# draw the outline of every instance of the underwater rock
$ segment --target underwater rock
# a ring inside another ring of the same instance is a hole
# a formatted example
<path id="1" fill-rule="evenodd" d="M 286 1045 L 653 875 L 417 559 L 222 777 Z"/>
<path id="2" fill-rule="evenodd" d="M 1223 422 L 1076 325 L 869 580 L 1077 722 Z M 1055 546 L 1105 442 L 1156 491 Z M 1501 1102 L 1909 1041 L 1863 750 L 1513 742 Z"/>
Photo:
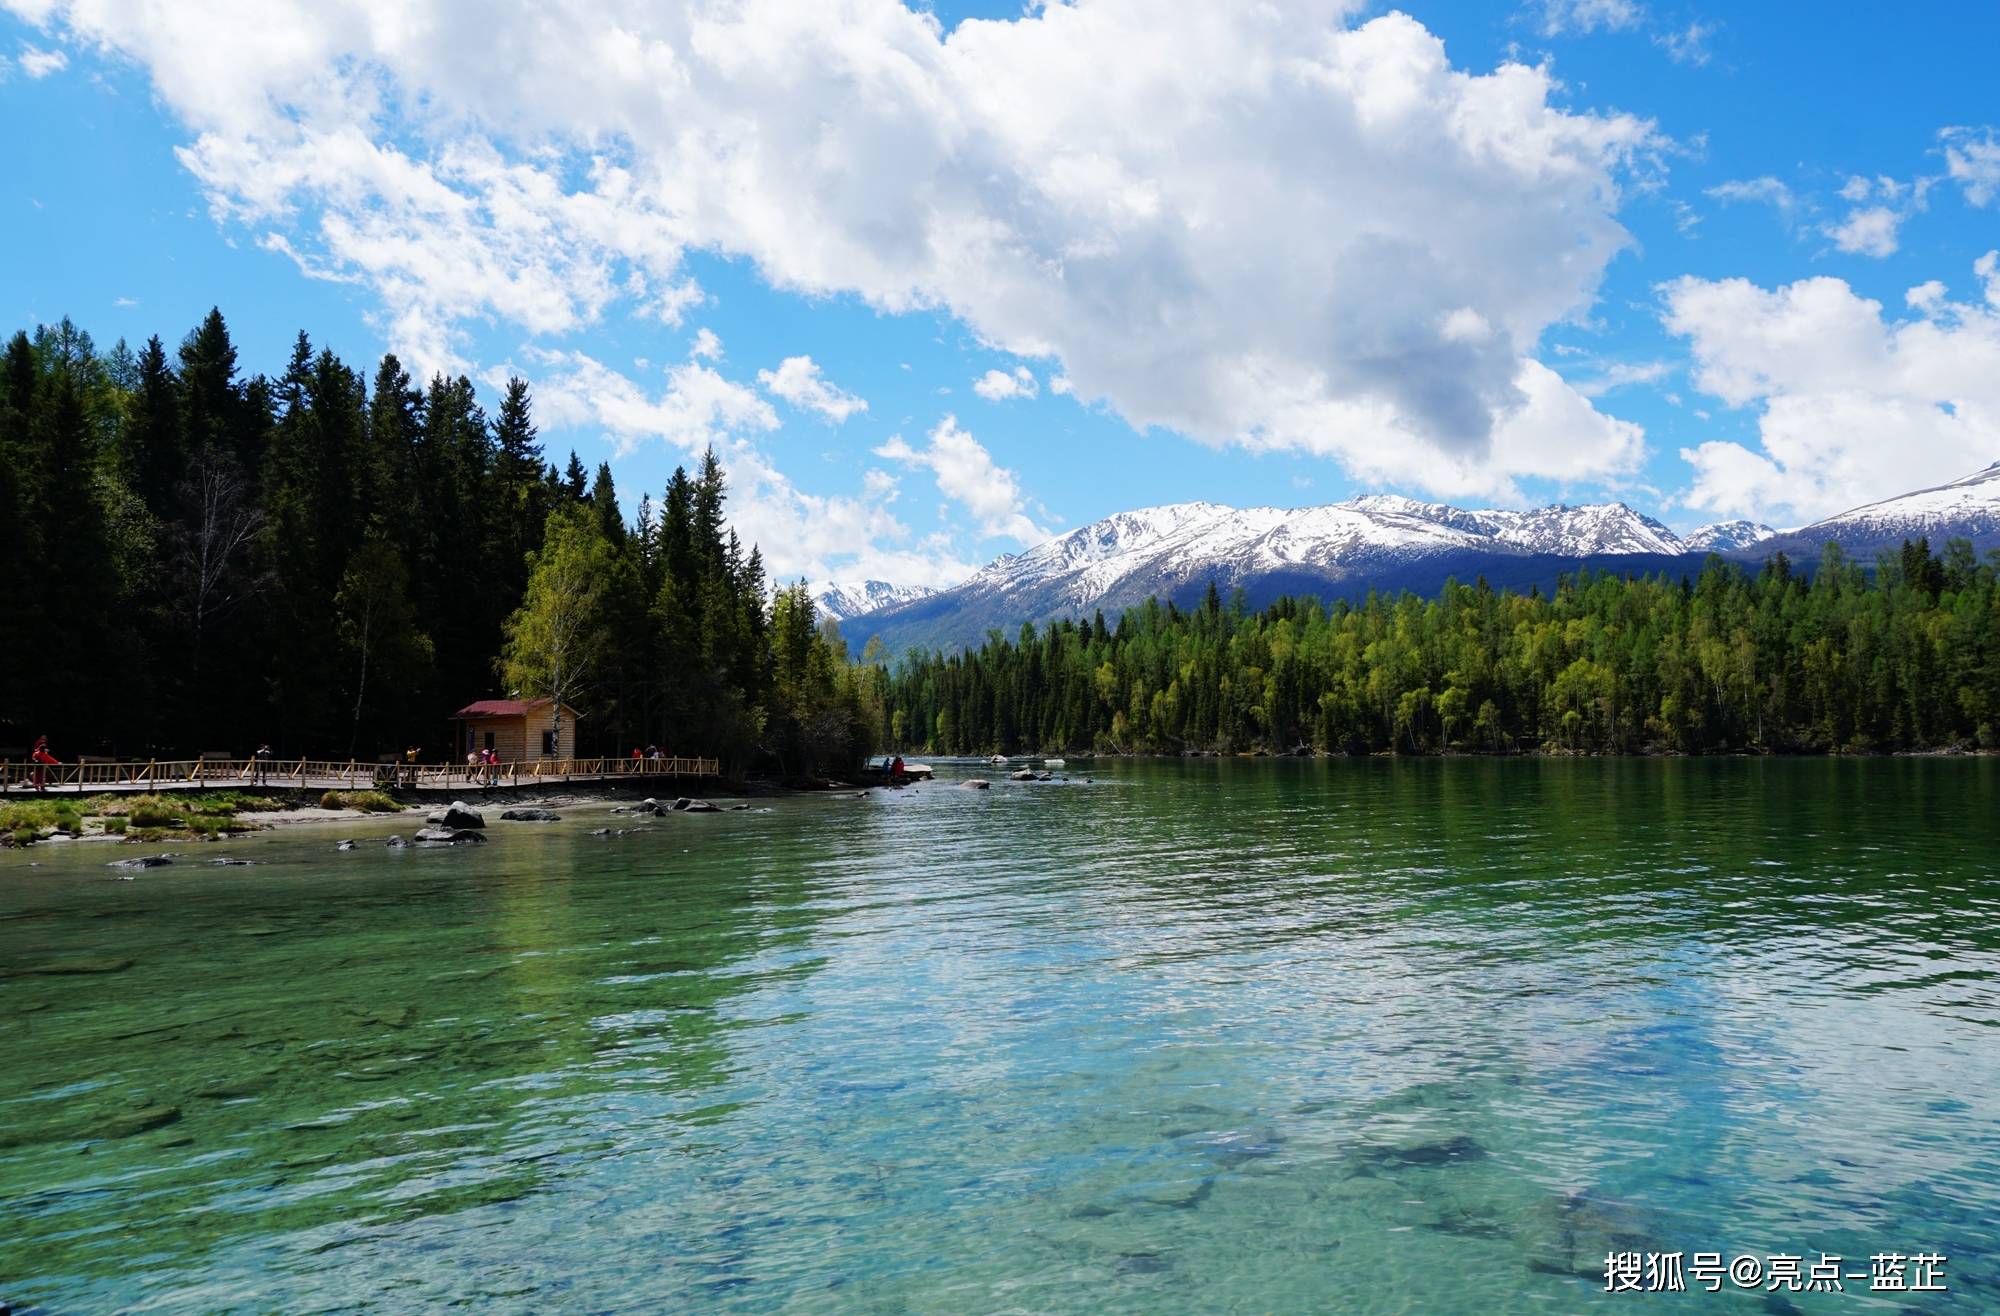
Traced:
<path id="1" fill-rule="evenodd" d="M 520 808 L 503 811 L 499 817 L 504 821 L 541 822 L 561 821 L 560 815 L 542 808 Z"/>
<path id="2" fill-rule="evenodd" d="M 1468 1163 L 1483 1159 L 1489 1154 L 1486 1149 L 1469 1136 L 1457 1135 L 1447 1139 L 1401 1147 L 1370 1147 L 1357 1150 L 1350 1158 L 1358 1165 L 1366 1167 L 1396 1168 L 1401 1167 L 1436 1167 Z"/>
<path id="3" fill-rule="evenodd" d="M 351 851 L 357 848 L 356 842 L 351 839 L 339 841 L 335 847 L 337 851 Z"/>
<path id="4" fill-rule="evenodd" d="M 178 1106 L 154 1105 L 105 1120 L 100 1126 L 100 1136 L 107 1139 L 117 1139 L 133 1136 L 177 1122 L 183 1114 Z"/>
<path id="5" fill-rule="evenodd" d="M 173 861 L 170 856 L 164 854 L 135 857 L 114 861 L 106 866 L 116 869 L 130 870 L 147 869 L 171 865 Z"/>

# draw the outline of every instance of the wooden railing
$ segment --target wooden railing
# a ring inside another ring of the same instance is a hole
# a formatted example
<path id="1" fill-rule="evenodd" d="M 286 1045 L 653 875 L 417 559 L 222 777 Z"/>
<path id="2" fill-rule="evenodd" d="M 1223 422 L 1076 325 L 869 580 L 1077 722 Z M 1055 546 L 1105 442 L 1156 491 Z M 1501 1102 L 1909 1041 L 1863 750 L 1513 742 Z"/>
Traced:
<path id="1" fill-rule="evenodd" d="M 6 789 L 33 788 L 39 771 L 50 789 L 179 789 L 207 784 L 219 787 L 260 784 L 306 788 L 505 786 L 549 782 L 619 778 L 678 778 L 719 776 L 719 761 L 712 758 L 682 757 L 634 759 L 617 757 L 537 759 L 493 765 L 311 760 L 220 759 L 206 756 L 198 759 L 130 761 L 90 761 L 45 765 L 12 761 L 0 763 L 0 784 Z"/>

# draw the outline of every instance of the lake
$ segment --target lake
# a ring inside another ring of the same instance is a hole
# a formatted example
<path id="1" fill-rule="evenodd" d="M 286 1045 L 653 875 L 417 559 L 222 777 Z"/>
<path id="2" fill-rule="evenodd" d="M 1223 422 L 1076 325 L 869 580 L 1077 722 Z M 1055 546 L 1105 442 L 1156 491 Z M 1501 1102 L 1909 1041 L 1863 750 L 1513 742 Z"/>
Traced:
<path id="1" fill-rule="evenodd" d="M 969 764 L 909 792 L 756 801 L 754 811 L 635 820 L 587 808 L 547 825 L 489 823 L 489 845 L 418 853 L 379 846 L 410 819 L 291 829 L 206 847 L 123 882 L 104 865 L 134 849 L 75 843 L 0 854 L 0 1296 L 55 1312 L 484 1309 L 570 1311 L 1286 1311 L 1423 1312 L 2000 1310 L 2000 882 L 2000 760 L 1102 761 L 1070 767 L 1071 781 L 954 789 Z M 1842 1292 L 1606 1293 L 1606 1253 L 1843 1257 Z M 1942 1254 L 1946 1293 L 1868 1293 L 1876 1253 Z"/>

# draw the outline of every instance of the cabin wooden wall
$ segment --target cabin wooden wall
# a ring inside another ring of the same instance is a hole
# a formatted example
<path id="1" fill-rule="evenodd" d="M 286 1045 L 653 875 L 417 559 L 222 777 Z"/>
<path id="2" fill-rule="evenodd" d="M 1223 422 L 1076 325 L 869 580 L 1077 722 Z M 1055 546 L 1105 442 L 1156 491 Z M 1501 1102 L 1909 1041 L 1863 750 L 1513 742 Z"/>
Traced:
<path id="1" fill-rule="evenodd" d="M 468 749 L 485 746 L 485 733 L 493 732 L 495 750 L 503 763 L 530 762 L 542 757 L 542 739 L 554 721 L 554 711 L 551 705 L 523 716 L 505 716 L 468 719 L 459 724 L 466 729 L 461 732 L 455 760 L 462 761 Z M 573 714 L 566 712 L 562 720 L 560 744 L 555 757 L 566 759 L 575 755 L 577 721 Z"/>

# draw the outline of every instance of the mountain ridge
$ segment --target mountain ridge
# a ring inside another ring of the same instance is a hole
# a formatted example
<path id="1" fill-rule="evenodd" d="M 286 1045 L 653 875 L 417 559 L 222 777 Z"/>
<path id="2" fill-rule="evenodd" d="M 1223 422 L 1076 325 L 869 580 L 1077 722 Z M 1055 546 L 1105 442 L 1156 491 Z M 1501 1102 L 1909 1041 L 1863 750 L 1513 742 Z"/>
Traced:
<path id="1" fill-rule="evenodd" d="M 1873 503 L 1785 533 L 1749 520 L 1721 521 L 1681 534 L 1621 501 L 1574 505 L 1562 503 L 1522 511 L 1465 508 L 1378 493 L 1306 508 L 1234 508 L 1198 500 L 1115 513 L 991 563 L 949 590 L 929 591 L 837 618 L 881 636 L 891 649 L 975 643 L 989 630 L 1103 610 L 1109 617 L 1154 596 L 1186 604 L 1208 587 L 1243 588 L 1256 606 L 1283 593 L 1355 598 L 1371 589 L 1433 589 L 1449 576 L 1485 576 L 1497 587 L 1549 586 L 1561 572 L 1597 566 L 1629 571 L 1696 570 L 1710 552 L 1749 558 L 1778 551 L 1810 553 L 1833 538 L 1858 557 L 1899 541 L 1912 525 L 1937 541 L 1959 532 L 2000 545 L 2000 463 L 1955 482 Z"/>

